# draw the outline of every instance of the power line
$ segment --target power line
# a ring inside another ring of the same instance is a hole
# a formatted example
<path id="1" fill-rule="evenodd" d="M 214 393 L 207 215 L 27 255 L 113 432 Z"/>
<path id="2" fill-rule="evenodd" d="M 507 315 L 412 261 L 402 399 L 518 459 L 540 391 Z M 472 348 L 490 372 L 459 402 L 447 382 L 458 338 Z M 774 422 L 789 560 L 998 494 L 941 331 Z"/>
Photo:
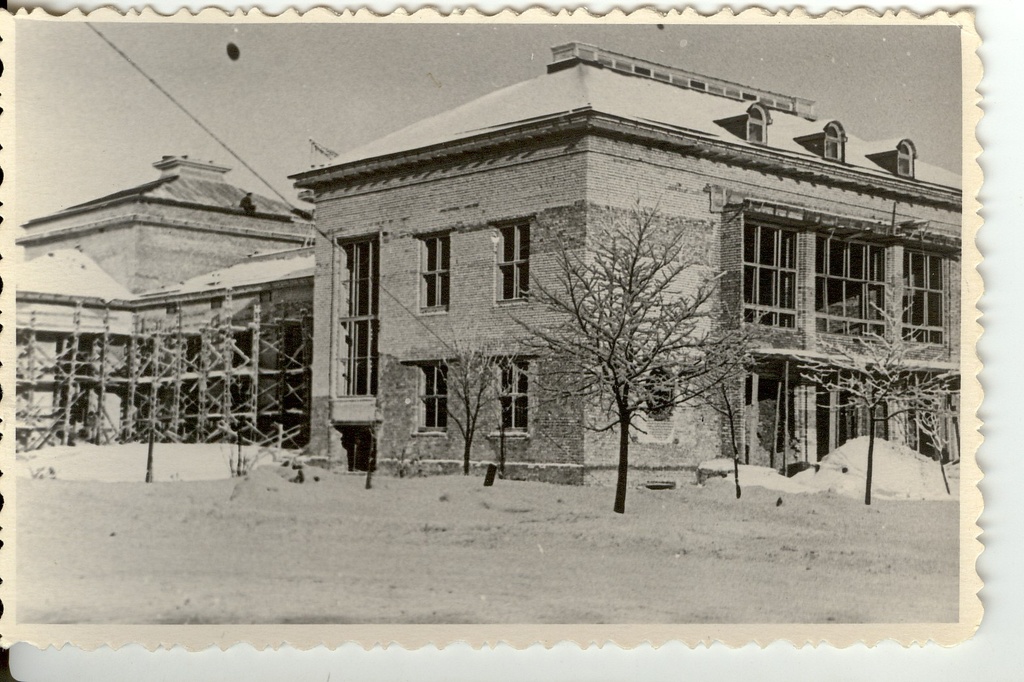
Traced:
<path id="1" fill-rule="evenodd" d="M 88 27 L 113 50 L 150 83 L 232 156 L 265 185 L 280 199 L 286 204 L 290 206 L 291 202 L 286 198 L 268 181 L 209 128 L 205 125 L 170 93 L 148 74 L 125 53 L 112 42 L 91 23 L 85 22 Z"/>

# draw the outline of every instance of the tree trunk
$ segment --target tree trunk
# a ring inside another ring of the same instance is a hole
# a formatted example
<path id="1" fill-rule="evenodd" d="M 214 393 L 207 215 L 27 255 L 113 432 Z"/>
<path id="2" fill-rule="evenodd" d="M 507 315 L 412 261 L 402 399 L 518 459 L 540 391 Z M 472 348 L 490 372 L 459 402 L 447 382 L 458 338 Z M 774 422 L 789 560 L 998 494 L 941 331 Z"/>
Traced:
<path id="1" fill-rule="evenodd" d="M 618 472 L 614 510 L 615 513 L 624 514 L 625 510 L 625 500 L 627 488 L 628 464 L 629 432 L 629 419 L 620 415 L 620 428 Z"/>
<path id="2" fill-rule="evenodd" d="M 723 385 L 721 388 L 724 405 L 727 415 L 730 432 L 730 442 L 733 453 L 735 493 L 737 499 L 741 499 L 741 487 L 739 481 L 739 474 L 738 470 L 739 460 L 739 450 L 737 444 L 735 418 L 728 395 L 726 388 Z"/>
<path id="3" fill-rule="evenodd" d="M 875 406 L 869 408 L 868 422 L 869 432 L 869 438 L 866 471 L 865 504 L 870 506 L 871 502 L 871 493 L 873 469 L 873 454 L 875 439 Z"/>
<path id="4" fill-rule="evenodd" d="M 470 457 L 473 435 L 471 431 L 467 430 L 464 440 L 463 467 L 463 475 L 468 476 L 470 472 Z"/>

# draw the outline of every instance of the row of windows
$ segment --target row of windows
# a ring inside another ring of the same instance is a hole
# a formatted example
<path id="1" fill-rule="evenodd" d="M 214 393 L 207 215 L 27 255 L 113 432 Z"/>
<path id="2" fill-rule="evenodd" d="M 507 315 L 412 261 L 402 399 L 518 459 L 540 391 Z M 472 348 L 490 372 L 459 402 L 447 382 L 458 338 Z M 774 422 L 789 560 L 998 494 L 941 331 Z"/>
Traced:
<path id="1" fill-rule="evenodd" d="M 847 335 L 884 334 L 883 314 L 886 290 L 886 249 L 879 245 L 836 239 L 818 235 L 816 239 L 814 308 L 817 331 Z M 797 301 L 795 292 L 797 274 L 796 231 L 758 224 L 747 224 L 744 229 L 743 266 L 744 319 L 748 322 L 783 328 L 794 328 L 796 324 Z M 903 335 L 910 340 L 939 344 L 943 343 L 944 312 L 946 291 L 942 257 L 906 249 L 903 255 L 904 296 Z"/>
<path id="2" fill-rule="evenodd" d="M 769 128 L 771 121 L 769 109 L 760 104 L 753 104 L 747 110 L 745 115 L 722 120 L 718 122 L 751 143 L 765 145 L 769 143 Z M 831 121 L 825 125 L 820 133 L 795 138 L 795 141 L 826 159 L 842 163 L 846 161 L 845 146 L 847 139 L 843 126 L 837 121 Z M 915 176 L 916 149 L 911 140 L 900 140 L 895 149 L 867 155 L 868 158 L 901 177 L 911 178 Z"/>
<path id="3" fill-rule="evenodd" d="M 497 263 L 497 299 L 503 301 L 527 298 L 529 292 L 530 224 L 523 223 L 501 227 L 498 231 L 499 239 Z M 422 239 L 421 255 L 421 300 L 423 308 L 430 311 L 446 310 L 450 300 L 450 239 L 448 235 L 436 235 Z"/>
<path id="4" fill-rule="evenodd" d="M 515 431 L 526 431 L 528 427 L 529 407 L 529 367 L 526 361 L 510 360 L 500 364 L 500 387 L 499 400 L 501 425 L 504 430 Z M 420 429 L 431 431 L 446 431 L 448 423 L 448 408 L 449 392 L 447 376 L 448 368 L 444 362 L 421 366 L 420 415 Z"/>

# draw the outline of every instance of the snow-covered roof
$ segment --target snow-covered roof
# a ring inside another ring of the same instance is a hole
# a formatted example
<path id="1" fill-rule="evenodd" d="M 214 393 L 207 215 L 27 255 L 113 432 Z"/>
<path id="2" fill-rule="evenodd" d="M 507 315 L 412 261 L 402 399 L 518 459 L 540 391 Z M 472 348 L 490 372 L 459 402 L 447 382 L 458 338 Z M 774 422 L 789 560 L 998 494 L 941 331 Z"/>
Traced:
<path id="1" fill-rule="evenodd" d="M 94 261 L 86 255 L 76 249 L 62 249 L 47 253 L 19 265 L 16 287 L 19 292 L 30 292 L 71 296 L 85 296 L 99 298 L 105 300 L 130 300 L 136 297 L 126 287 L 116 281 Z"/>
<path id="2" fill-rule="evenodd" d="M 244 287 L 253 285 L 314 276 L 315 257 L 311 248 L 304 248 L 254 256 L 239 263 L 194 277 L 177 284 L 169 285 L 143 294 L 142 298 L 172 294 L 187 294 Z"/>
<path id="3" fill-rule="evenodd" d="M 866 141 L 847 132 L 846 164 L 825 160 L 795 140 L 821 133 L 829 120 L 813 120 L 794 114 L 772 109 L 767 145 L 753 144 L 732 133 L 717 122 L 745 114 L 751 103 L 675 86 L 671 84 L 581 62 L 493 92 L 443 113 L 430 117 L 343 154 L 332 162 L 331 167 L 447 144 L 486 133 L 508 130 L 533 121 L 569 113 L 589 110 L 627 120 L 669 127 L 696 136 L 724 141 L 735 145 L 762 149 L 767 147 L 787 154 L 832 164 L 850 166 L 884 178 L 893 176 L 866 156 L 895 149 L 895 143 Z M 956 188 L 960 187 L 960 176 L 917 159 L 915 180 Z M 308 171 L 295 177 L 303 178 L 318 175 L 318 171 Z"/>

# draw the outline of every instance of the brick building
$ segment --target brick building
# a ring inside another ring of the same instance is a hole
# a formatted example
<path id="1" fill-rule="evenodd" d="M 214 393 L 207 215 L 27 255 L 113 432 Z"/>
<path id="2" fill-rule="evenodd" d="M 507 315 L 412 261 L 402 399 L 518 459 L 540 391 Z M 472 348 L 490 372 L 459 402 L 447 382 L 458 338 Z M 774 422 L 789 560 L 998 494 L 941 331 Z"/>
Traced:
<path id="1" fill-rule="evenodd" d="M 182 157 L 165 157 L 153 165 L 162 172 L 158 180 L 30 221 L 18 243 L 25 249 L 17 284 L 17 442 L 20 450 L 61 443 L 145 440 L 152 431 L 158 442 L 222 440 L 232 428 L 255 442 L 277 438 L 296 448 L 308 441 L 313 257 L 308 213 L 250 193 L 226 181 L 227 168 Z"/>
<path id="2" fill-rule="evenodd" d="M 920 160 L 911 139 L 867 143 L 837 121 L 818 120 L 813 102 L 573 43 L 555 48 L 546 73 L 407 127 L 337 159 L 333 165 L 292 176 L 297 187 L 313 193 L 321 238 L 316 245 L 311 446 L 354 468 L 366 468 L 374 451 L 382 466 L 412 455 L 434 470 L 456 470 L 463 450 L 458 433 L 437 416 L 446 392 L 442 368 L 453 339 L 483 345 L 508 359 L 499 379 L 509 410 L 491 410 L 472 452 L 476 465 L 494 461 L 504 450 L 509 476 L 579 483 L 610 477 L 618 451 L 613 438 L 584 430 L 579 406 L 547 404 L 538 398 L 548 367 L 522 350 L 520 321 L 538 322 L 545 313 L 528 296 L 529 280 L 552 277 L 554 236 L 581 246 L 602 225 L 625 219 L 636 201 L 656 206 L 666 228 L 689 231 L 708 264 L 724 273 L 718 301 L 726 325 L 753 327 L 759 333 L 758 368 L 733 388 L 744 404 L 743 448 L 748 462 L 779 465 L 778 458 L 813 461 L 864 430 L 858 415 L 801 378 L 796 359 L 815 351 L 820 339 L 859 335 L 878 325 L 872 307 L 896 291 L 913 304 L 903 334 L 917 342 L 920 367 L 938 370 L 958 367 L 959 349 L 961 195 L 958 177 Z M 683 478 L 701 460 L 722 455 L 725 447 L 719 417 L 699 409 L 679 408 L 666 420 L 652 421 L 630 452 L 634 467 Z M 911 423 L 889 435 L 919 445 Z"/>

